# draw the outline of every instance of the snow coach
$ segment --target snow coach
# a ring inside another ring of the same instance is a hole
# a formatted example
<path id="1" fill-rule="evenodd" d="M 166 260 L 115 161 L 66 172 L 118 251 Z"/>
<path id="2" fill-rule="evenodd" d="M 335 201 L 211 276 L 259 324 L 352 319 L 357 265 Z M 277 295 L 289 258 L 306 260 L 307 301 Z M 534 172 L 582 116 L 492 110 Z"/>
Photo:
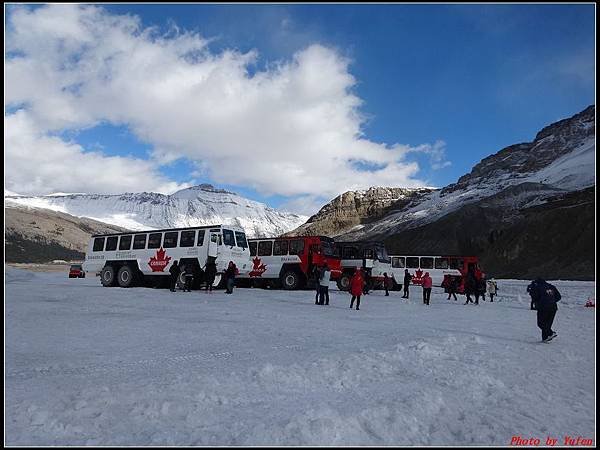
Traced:
<path id="1" fill-rule="evenodd" d="M 100 276 L 102 285 L 108 287 L 112 286 L 129 287 L 143 285 L 168 286 L 170 268 L 175 260 L 181 266 L 192 266 L 194 274 L 193 288 L 198 289 L 203 279 L 203 269 L 208 261 L 214 261 L 217 269 L 214 285 L 218 286 L 230 260 L 233 261 L 241 274 L 249 272 L 251 266 L 246 236 L 243 228 L 227 225 L 206 226 L 96 235 L 91 236 L 83 266 L 84 270 Z M 180 285 L 185 281 L 180 278 Z"/>
<path id="2" fill-rule="evenodd" d="M 479 267 L 479 261 L 477 257 L 473 256 L 433 256 L 429 255 L 419 256 L 397 255 L 390 255 L 391 261 L 391 271 L 394 276 L 394 279 L 401 283 L 403 281 L 405 268 L 412 276 L 411 284 L 416 285 L 421 285 L 425 272 L 429 272 L 434 286 L 441 286 L 444 280 L 451 277 L 456 279 L 458 288 L 457 293 L 464 293 L 464 277 L 470 267 Z"/>
<path id="3" fill-rule="evenodd" d="M 336 280 L 341 274 L 340 260 L 335 248 L 333 239 L 323 236 L 300 236 L 298 237 L 290 237 L 249 239 L 249 247 L 252 266 L 250 271 L 239 276 L 240 286 L 244 283 L 257 287 L 281 287 L 287 290 L 293 290 L 314 285 L 315 281 L 314 268 L 327 264 L 331 272 L 331 279 Z"/>
<path id="4" fill-rule="evenodd" d="M 384 272 L 391 276 L 391 262 L 386 250 L 384 243 L 379 241 L 355 241 L 353 242 L 336 242 L 336 248 L 341 258 L 342 272 L 341 276 L 337 281 L 338 288 L 341 290 L 349 290 L 350 280 L 357 267 L 361 267 L 368 275 L 369 290 L 381 286 L 384 280 Z"/>

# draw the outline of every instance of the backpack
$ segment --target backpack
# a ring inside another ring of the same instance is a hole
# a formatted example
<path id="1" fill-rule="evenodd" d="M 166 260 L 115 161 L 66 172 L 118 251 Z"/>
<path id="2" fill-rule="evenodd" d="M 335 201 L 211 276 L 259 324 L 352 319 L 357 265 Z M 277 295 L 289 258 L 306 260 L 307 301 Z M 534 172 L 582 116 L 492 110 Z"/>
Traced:
<path id="1" fill-rule="evenodd" d="M 555 286 L 547 282 L 540 286 L 541 303 L 546 304 L 550 304 L 555 303 L 561 300 L 561 295 Z"/>

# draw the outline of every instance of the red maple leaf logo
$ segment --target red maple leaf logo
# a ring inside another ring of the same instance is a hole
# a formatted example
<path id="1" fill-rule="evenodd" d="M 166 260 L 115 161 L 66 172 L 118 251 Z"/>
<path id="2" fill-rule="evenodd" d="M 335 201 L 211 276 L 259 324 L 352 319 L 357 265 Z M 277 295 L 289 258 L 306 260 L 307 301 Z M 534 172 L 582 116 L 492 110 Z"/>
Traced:
<path id="1" fill-rule="evenodd" d="M 262 275 L 266 270 L 266 265 L 261 263 L 261 259 L 257 257 L 256 257 L 252 260 L 253 262 L 253 267 L 249 274 L 250 277 L 257 277 Z"/>
<path id="2" fill-rule="evenodd" d="M 151 257 L 148 263 L 153 272 L 163 272 L 169 261 L 173 258 L 166 256 L 166 251 L 162 247 L 156 252 L 156 257 Z"/>
<path id="3" fill-rule="evenodd" d="M 423 280 L 422 279 L 423 271 L 419 269 L 418 268 L 415 272 L 415 274 L 413 277 L 412 282 L 415 284 L 421 284 Z"/>

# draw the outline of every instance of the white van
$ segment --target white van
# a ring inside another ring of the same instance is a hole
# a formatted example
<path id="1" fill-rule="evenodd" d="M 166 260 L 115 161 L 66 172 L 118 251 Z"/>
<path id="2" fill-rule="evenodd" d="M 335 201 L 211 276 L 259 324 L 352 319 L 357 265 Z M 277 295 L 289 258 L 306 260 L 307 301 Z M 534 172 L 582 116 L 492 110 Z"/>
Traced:
<path id="1" fill-rule="evenodd" d="M 198 288 L 202 282 L 205 265 L 211 259 L 216 263 L 217 273 L 214 285 L 218 285 L 229 261 L 233 261 L 241 274 L 249 271 L 251 266 L 247 240 L 244 230 L 238 227 L 225 225 L 195 227 L 97 235 L 91 237 L 83 267 L 84 271 L 99 275 L 103 286 L 115 286 L 128 287 L 150 283 L 157 285 L 166 285 L 170 275 L 169 269 L 176 260 L 180 267 L 192 265 L 194 275 L 194 288 Z"/>

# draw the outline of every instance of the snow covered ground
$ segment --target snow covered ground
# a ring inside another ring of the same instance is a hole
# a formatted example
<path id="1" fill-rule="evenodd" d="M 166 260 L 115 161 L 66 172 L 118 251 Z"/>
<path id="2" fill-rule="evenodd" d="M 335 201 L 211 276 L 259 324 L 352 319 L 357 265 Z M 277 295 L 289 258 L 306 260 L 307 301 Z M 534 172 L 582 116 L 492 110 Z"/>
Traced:
<path id="1" fill-rule="evenodd" d="M 396 291 L 386 298 L 379 290 L 363 298 L 360 311 L 349 309 L 349 295 L 333 290 L 329 307 L 314 305 L 314 293 L 237 289 L 233 294 L 171 293 L 167 290 L 102 288 L 97 278 L 68 279 L 65 273 L 41 273 L 6 267 L 5 274 L 5 444 L 16 445 L 509 445 L 513 436 L 537 439 L 575 437 L 595 439 L 595 309 L 582 306 L 595 292 L 595 282 L 555 281 L 563 296 L 554 326 L 560 336 L 550 343 L 540 343 L 540 333 L 525 290 L 527 281 L 500 280 L 498 302 L 464 306 L 434 289 L 429 308 L 419 301 L 419 289 L 414 287 L 408 302 Z"/>

